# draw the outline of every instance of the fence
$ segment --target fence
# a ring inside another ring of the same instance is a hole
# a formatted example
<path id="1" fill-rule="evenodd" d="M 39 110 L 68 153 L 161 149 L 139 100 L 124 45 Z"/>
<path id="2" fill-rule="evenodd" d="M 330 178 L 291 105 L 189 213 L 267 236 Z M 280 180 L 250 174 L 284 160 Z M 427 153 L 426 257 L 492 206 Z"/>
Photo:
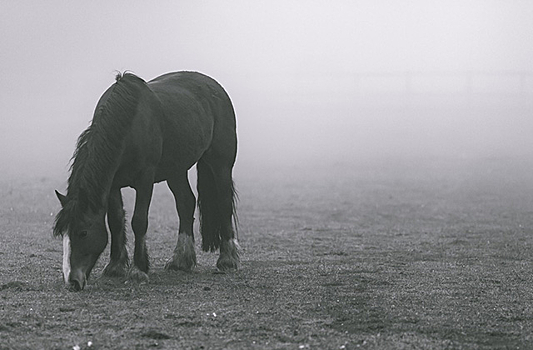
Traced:
<path id="1" fill-rule="evenodd" d="M 408 71 L 393 73 L 353 73 L 353 79 L 356 90 L 365 93 L 395 92 L 410 95 L 430 93 L 453 93 L 472 96 L 479 94 L 501 94 L 523 96 L 533 94 L 533 72 L 521 71 L 441 71 L 425 72 Z"/>
<path id="2" fill-rule="evenodd" d="M 505 99 L 513 103 L 528 104 L 533 104 L 533 72 L 525 71 L 406 71 L 385 73 L 375 72 L 361 72 L 337 73 L 319 72 L 295 74 L 283 86 L 284 92 L 296 95 L 313 95 L 344 99 L 359 98 L 373 99 L 386 97 L 393 100 L 405 102 L 416 101 L 427 98 L 432 99 L 456 99 L 463 102 L 484 101 L 493 99 L 500 100 Z"/>

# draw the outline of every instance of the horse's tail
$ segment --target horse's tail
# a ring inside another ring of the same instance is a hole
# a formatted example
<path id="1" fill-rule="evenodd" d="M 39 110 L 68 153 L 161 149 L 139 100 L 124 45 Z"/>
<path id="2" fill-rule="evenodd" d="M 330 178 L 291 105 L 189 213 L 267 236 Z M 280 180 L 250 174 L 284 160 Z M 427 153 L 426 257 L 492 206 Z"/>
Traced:
<path id="1" fill-rule="evenodd" d="M 231 173 L 231 167 L 217 167 L 212 165 L 202 158 L 198 161 L 197 166 L 198 179 L 197 183 L 198 195 L 198 204 L 200 215 L 200 230 L 202 237 L 202 249 L 205 251 L 214 251 L 220 247 L 221 239 L 229 240 L 235 238 L 234 226 L 237 227 L 236 205 L 237 195 Z"/>

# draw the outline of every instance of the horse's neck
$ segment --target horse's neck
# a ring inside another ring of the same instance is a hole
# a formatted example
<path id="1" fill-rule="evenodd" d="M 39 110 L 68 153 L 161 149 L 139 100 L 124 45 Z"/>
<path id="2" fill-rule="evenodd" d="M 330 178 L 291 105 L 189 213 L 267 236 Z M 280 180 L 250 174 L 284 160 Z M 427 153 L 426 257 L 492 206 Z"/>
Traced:
<path id="1" fill-rule="evenodd" d="M 78 192 L 84 191 L 88 201 L 91 205 L 99 207 L 107 207 L 108 198 L 110 193 L 114 177 L 117 171 L 120 160 L 120 153 L 118 152 L 112 157 L 96 157 L 89 159 L 85 159 L 82 164 L 77 164 L 77 167 L 73 167 L 71 177 L 69 181 L 69 192 L 72 190 Z"/>

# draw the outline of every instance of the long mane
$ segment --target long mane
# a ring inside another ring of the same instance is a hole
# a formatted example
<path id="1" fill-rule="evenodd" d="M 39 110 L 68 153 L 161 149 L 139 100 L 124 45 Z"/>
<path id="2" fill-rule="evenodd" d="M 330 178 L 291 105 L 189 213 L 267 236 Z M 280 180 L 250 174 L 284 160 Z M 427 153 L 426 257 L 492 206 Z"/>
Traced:
<path id="1" fill-rule="evenodd" d="M 95 212 L 105 204 L 107 194 L 105 185 L 111 181 L 122 151 L 124 137 L 127 133 L 132 119 L 136 112 L 138 103 L 142 92 L 146 84 L 142 79 L 131 73 L 117 73 L 115 83 L 103 94 L 98 103 L 90 126 L 79 136 L 75 150 L 71 160 L 70 173 L 67 189 L 67 202 L 56 216 L 53 232 L 54 236 L 58 236 L 76 229 L 75 225 L 80 222 L 83 212 L 89 209 Z"/>

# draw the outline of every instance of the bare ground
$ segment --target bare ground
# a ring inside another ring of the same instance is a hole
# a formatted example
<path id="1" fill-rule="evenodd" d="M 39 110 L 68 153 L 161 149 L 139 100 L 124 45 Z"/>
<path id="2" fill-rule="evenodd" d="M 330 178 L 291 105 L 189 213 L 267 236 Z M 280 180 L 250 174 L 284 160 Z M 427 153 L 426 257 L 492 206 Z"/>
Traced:
<path id="1" fill-rule="evenodd" d="M 240 193 L 240 241 L 243 249 L 241 270 L 223 275 L 215 272 L 216 254 L 198 253 L 198 268 L 192 273 L 169 272 L 162 269 L 174 246 L 177 223 L 172 197 L 164 185 L 158 185 L 151 210 L 148 242 L 152 265 L 149 284 L 138 285 L 123 279 L 114 280 L 99 278 L 109 252 L 103 254 L 86 289 L 78 294 L 65 290 L 61 277 L 61 242 L 51 237 L 52 220 L 59 207 L 52 190 L 63 189 L 65 180 L 53 177 L 0 180 L 0 348 L 24 349 L 130 349 L 161 348 L 206 349 L 217 348 L 242 349 L 520 349 L 533 347 L 533 236 L 533 161 L 521 159 L 449 160 L 413 159 L 335 164 L 326 168 L 298 166 L 237 172 L 236 180 Z M 124 191 L 129 212 L 132 204 L 132 191 Z"/>

